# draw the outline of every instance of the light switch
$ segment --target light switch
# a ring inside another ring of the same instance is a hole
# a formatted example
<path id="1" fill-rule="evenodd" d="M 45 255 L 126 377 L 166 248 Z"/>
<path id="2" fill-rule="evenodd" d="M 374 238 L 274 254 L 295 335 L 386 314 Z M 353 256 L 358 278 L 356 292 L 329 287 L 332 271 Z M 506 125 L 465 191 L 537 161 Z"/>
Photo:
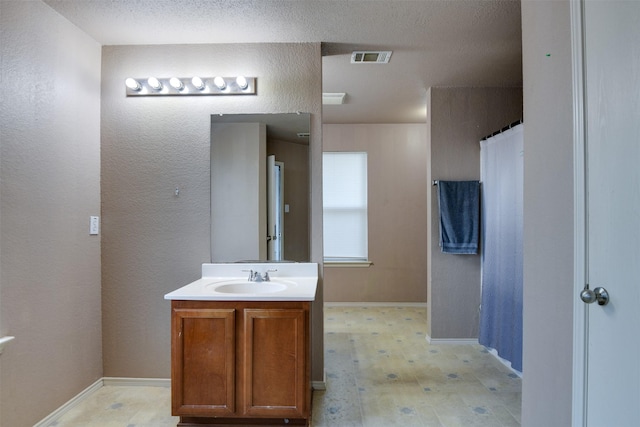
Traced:
<path id="1" fill-rule="evenodd" d="M 99 233 L 99 217 L 97 216 L 90 216 L 90 227 L 89 234 L 92 235 L 98 235 Z"/>

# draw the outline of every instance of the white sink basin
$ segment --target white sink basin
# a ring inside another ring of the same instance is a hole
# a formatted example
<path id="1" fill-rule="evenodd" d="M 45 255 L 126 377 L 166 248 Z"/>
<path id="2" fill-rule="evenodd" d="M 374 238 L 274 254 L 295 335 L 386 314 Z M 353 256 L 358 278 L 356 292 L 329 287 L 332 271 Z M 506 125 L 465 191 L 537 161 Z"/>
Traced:
<path id="1" fill-rule="evenodd" d="M 318 265 L 314 263 L 208 263 L 202 265 L 202 274 L 201 278 L 165 295 L 165 299 L 170 300 L 232 301 L 314 301 L 318 282 Z M 269 271 L 270 281 L 257 282 L 249 281 L 247 276 L 256 272 L 263 276 Z"/>
<path id="2" fill-rule="evenodd" d="M 218 293 L 239 294 L 252 294 L 254 295 L 267 294 L 284 291 L 292 286 L 296 286 L 294 282 L 273 281 L 255 282 L 231 280 L 226 280 L 224 281 L 214 282 L 206 286 L 207 290 Z"/>

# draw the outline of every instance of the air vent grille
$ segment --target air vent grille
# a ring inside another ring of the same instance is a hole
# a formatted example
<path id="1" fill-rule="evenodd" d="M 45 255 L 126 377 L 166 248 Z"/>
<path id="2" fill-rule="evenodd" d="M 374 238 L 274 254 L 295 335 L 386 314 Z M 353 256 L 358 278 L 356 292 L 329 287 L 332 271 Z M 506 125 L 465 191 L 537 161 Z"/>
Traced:
<path id="1" fill-rule="evenodd" d="M 351 63 L 356 64 L 368 63 L 372 63 L 385 64 L 389 62 L 392 52 L 393 51 L 353 51 L 351 57 Z"/>

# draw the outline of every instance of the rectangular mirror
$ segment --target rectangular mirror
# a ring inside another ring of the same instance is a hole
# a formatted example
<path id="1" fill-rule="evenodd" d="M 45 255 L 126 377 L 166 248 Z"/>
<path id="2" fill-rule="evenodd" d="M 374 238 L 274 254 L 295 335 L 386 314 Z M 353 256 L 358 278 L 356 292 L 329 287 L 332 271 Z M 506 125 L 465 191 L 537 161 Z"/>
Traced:
<path id="1" fill-rule="evenodd" d="M 309 137 L 310 115 L 306 113 L 283 113 L 279 114 L 228 114 L 211 116 L 211 262 L 229 262 L 249 260 L 291 261 L 309 261 Z"/>

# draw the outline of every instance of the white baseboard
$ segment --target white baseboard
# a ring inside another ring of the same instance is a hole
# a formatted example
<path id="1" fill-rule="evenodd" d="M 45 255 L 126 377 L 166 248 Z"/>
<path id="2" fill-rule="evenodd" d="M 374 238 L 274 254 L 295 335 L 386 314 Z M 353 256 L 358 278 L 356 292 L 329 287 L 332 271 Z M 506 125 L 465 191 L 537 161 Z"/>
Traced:
<path id="1" fill-rule="evenodd" d="M 171 380 L 167 378 L 137 378 L 115 377 L 104 377 L 103 380 L 105 386 L 144 386 L 171 387 Z"/>
<path id="2" fill-rule="evenodd" d="M 463 345 L 470 344 L 475 345 L 479 345 L 478 339 L 434 339 L 427 335 L 426 334 L 426 339 L 429 344 L 446 344 Z M 495 357 L 498 361 L 504 365 L 521 378 L 523 373 L 515 369 L 511 366 L 511 362 L 507 360 L 500 357 L 495 349 L 491 348 L 485 346 L 488 352 Z"/>
<path id="3" fill-rule="evenodd" d="M 489 347 L 484 346 L 489 352 L 491 354 L 501 363 L 507 367 L 514 373 L 519 377 L 522 378 L 522 372 L 519 371 L 515 369 L 511 366 L 511 362 L 499 356 L 497 350 Z"/>
<path id="4" fill-rule="evenodd" d="M 323 370 L 323 377 L 322 381 L 311 381 L 311 384 L 312 390 L 317 391 L 322 391 L 326 390 L 326 370 Z"/>
<path id="5" fill-rule="evenodd" d="M 415 302 L 417 303 L 411 302 L 324 302 L 324 306 L 329 307 L 415 307 L 426 308 L 428 303 Z"/>
<path id="6" fill-rule="evenodd" d="M 46 417 L 32 427 L 45 427 L 49 426 L 69 411 L 89 397 L 94 393 L 104 386 L 151 386 L 170 387 L 170 379 L 136 378 L 103 377 L 99 379 Z"/>
<path id="7" fill-rule="evenodd" d="M 324 381 L 312 381 L 311 386 L 312 386 L 312 390 L 317 391 L 325 391 L 326 389 L 326 382 Z"/>
<path id="8" fill-rule="evenodd" d="M 44 427 L 48 426 L 86 399 L 103 386 L 103 378 L 101 378 L 95 382 L 64 404 L 50 414 L 39 422 L 32 427 Z"/>
<path id="9" fill-rule="evenodd" d="M 432 338 L 428 335 L 426 335 L 426 339 L 429 344 L 438 344 L 461 345 L 470 345 L 478 344 L 478 340 L 474 338 L 463 339 L 449 338 Z"/>

